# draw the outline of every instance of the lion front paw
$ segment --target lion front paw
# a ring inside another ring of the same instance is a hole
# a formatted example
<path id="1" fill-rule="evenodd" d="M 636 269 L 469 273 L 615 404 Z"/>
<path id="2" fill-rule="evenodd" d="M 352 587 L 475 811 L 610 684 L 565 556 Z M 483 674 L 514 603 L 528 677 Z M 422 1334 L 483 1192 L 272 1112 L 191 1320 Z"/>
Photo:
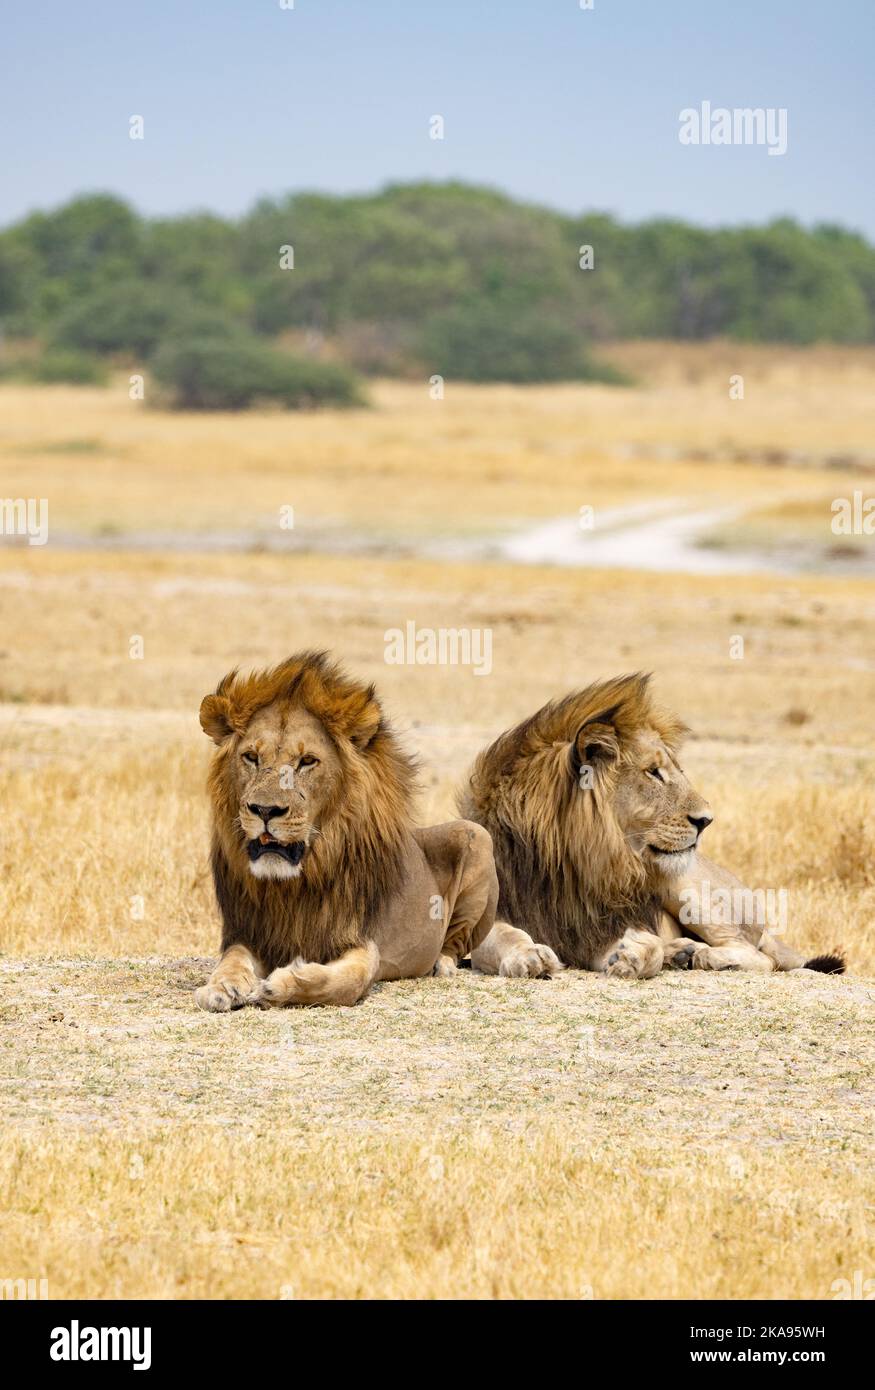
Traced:
<path id="1" fill-rule="evenodd" d="M 694 954 L 691 964 L 693 969 L 706 970 L 737 970 L 741 968 L 740 962 L 731 950 L 710 947 L 702 945 Z"/>
<path id="2" fill-rule="evenodd" d="M 254 1001 L 263 1008 L 276 1007 L 291 1004 L 321 1003 L 328 981 L 328 972 L 325 966 L 298 958 L 288 966 L 278 968 L 262 981 Z"/>
<path id="3" fill-rule="evenodd" d="M 506 977 L 517 978 L 550 979 L 563 970 L 564 966 L 552 949 L 545 945 L 533 943 L 531 946 L 519 945 L 512 948 L 506 953 L 500 963 L 499 974 Z"/>
<path id="4" fill-rule="evenodd" d="M 662 943 L 654 933 L 644 928 L 629 928 L 625 933 L 595 964 L 595 969 L 606 976 L 621 979 L 652 979 L 662 969 L 664 957 Z"/>
<path id="5" fill-rule="evenodd" d="M 639 958 L 639 954 L 635 949 L 620 945 L 611 954 L 606 961 L 602 973 L 609 977 L 623 979 L 637 979 L 641 973 L 641 962 Z"/>
<path id="6" fill-rule="evenodd" d="M 211 1012 L 225 1012 L 237 1009 L 256 1002 L 261 982 L 253 976 L 249 978 L 228 978 L 215 981 L 209 981 L 195 991 L 195 1002 L 200 1009 Z"/>
<path id="7" fill-rule="evenodd" d="M 664 945 L 664 969 L 687 970 L 693 968 L 695 955 L 702 949 L 702 944 L 688 939 L 680 938 Z"/>
<path id="8" fill-rule="evenodd" d="M 278 1007 L 291 1002 L 295 995 L 296 987 L 294 972 L 290 967 L 284 967 L 273 971 L 266 979 L 260 981 L 254 1002 L 262 1008 Z"/>

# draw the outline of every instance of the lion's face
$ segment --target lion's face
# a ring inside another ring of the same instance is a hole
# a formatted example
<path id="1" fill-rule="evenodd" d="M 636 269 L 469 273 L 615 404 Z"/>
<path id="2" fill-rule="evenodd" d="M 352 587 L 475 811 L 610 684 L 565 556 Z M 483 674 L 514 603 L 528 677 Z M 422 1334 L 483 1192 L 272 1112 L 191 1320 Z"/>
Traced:
<path id="1" fill-rule="evenodd" d="M 201 722 L 222 749 L 223 800 L 244 835 L 250 873 L 261 879 L 297 878 L 314 837 L 320 833 L 322 822 L 336 802 L 343 779 L 343 770 L 337 747 L 320 720 L 299 701 L 278 698 L 235 721 L 229 717 L 228 701 L 222 696 L 207 696 L 201 707 Z"/>
<path id="2" fill-rule="evenodd" d="M 220 856 L 226 876 L 275 880 L 303 878 L 300 887 L 335 884 L 352 862 L 361 869 L 369 854 L 380 848 L 385 864 L 394 865 L 408 824 L 414 771 L 411 759 L 400 749 L 383 715 L 373 687 L 350 679 L 321 652 L 303 652 L 270 669 L 243 676 L 232 670 L 200 704 L 200 725 L 217 746 L 208 781 L 213 813 L 214 853 Z"/>
<path id="3" fill-rule="evenodd" d="M 690 784 L 677 758 L 684 727 L 664 716 L 661 727 L 648 717 L 648 704 L 644 704 L 641 718 L 630 719 L 631 696 L 640 698 L 647 686 L 629 677 L 614 683 L 623 697 L 615 706 L 582 723 L 571 743 L 569 753 L 570 767 L 583 790 L 594 785 L 596 816 L 583 816 L 579 824 L 590 855 L 613 844 L 614 850 L 602 857 L 616 868 L 624 858 L 655 892 L 657 880 L 685 873 L 700 836 L 714 818 L 708 804 Z"/>
<path id="4" fill-rule="evenodd" d="M 612 808 L 628 847 L 643 862 L 648 875 L 674 876 L 685 871 L 700 836 L 713 819 L 710 807 L 690 784 L 676 758 L 653 729 L 644 729 L 629 739 L 618 767 Z"/>
<path id="5" fill-rule="evenodd" d="M 342 770 L 335 747 L 318 719 L 302 707 L 290 708 L 278 702 L 258 712 L 242 734 L 237 735 L 229 751 L 229 771 L 239 807 L 238 819 L 245 836 L 251 874 L 259 878 L 292 878 L 301 874 L 301 863 L 315 835 L 319 833 L 322 816 L 332 803 Z"/>

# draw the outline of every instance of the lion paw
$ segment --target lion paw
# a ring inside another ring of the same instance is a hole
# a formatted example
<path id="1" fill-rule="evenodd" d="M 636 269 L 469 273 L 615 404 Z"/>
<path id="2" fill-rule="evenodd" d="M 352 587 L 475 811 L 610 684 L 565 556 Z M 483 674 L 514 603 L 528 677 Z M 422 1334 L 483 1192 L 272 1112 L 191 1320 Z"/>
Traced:
<path id="1" fill-rule="evenodd" d="M 289 965 L 275 969 L 267 978 L 259 982 L 259 989 L 253 1001 L 263 1008 L 275 1007 L 291 1004 L 315 1002 L 326 983 L 326 969 L 323 965 L 298 958 Z"/>
<path id="2" fill-rule="evenodd" d="M 280 1006 L 290 1001 L 295 996 L 296 990 L 295 972 L 293 967 L 284 967 L 273 971 L 271 975 L 261 981 L 255 1001 L 260 1007 L 265 1008 Z"/>
<path id="3" fill-rule="evenodd" d="M 499 969 L 499 974 L 506 977 L 517 978 L 550 979 L 565 968 L 551 948 L 541 944 L 533 944 L 529 946 L 516 946 L 503 957 Z"/>
<path id="4" fill-rule="evenodd" d="M 225 1012 L 241 1008 L 248 1004 L 257 1002 L 261 982 L 254 977 L 235 979 L 231 978 L 208 983 L 195 990 L 195 1002 L 200 1009 L 211 1012 Z"/>
<path id="5" fill-rule="evenodd" d="M 702 949 L 700 943 L 688 940 L 679 940 L 664 946 L 664 967 L 668 969 L 681 970 L 687 970 L 693 968 L 695 955 Z"/>
<path id="6" fill-rule="evenodd" d="M 458 967 L 454 959 L 448 955 L 442 954 L 439 957 L 432 970 L 432 975 L 436 977 L 449 977 L 458 973 Z"/>
<path id="7" fill-rule="evenodd" d="M 729 957 L 727 953 L 720 949 L 703 946 L 695 952 L 692 962 L 692 968 L 702 970 L 740 970 L 740 963 Z"/>
<path id="8" fill-rule="evenodd" d="M 621 944 L 606 960 L 602 972 L 606 976 L 622 979 L 637 979 L 641 972 L 641 963 L 637 952 Z"/>

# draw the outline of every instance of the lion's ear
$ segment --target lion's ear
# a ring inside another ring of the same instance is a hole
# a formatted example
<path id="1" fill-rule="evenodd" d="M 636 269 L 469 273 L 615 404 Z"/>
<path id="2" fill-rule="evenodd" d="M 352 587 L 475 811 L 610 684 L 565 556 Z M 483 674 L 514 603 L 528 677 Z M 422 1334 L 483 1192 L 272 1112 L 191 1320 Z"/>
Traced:
<path id="1" fill-rule="evenodd" d="M 382 716 L 379 704 L 374 696 L 374 690 L 371 686 L 367 693 L 366 702 L 360 710 L 356 712 L 355 721 L 349 732 L 349 737 L 351 741 L 360 751 L 364 751 L 372 741 L 380 726 Z"/>
<path id="2" fill-rule="evenodd" d="M 210 694 L 205 697 L 201 703 L 199 715 L 201 727 L 208 736 L 218 745 L 224 742 L 233 732 L 233 727 L 230 720 L 230 702 L 227 697 L 216 694 Z"/>
<path id="3" fill-rule="evenodd" d="M 569 760 L 573 775 L 578 776 L 583 765 L 615 761 L 619 755 L 619 739 L 613 720 L 619 707 L 615 706 L 581 725 L 570 745 Z"/>

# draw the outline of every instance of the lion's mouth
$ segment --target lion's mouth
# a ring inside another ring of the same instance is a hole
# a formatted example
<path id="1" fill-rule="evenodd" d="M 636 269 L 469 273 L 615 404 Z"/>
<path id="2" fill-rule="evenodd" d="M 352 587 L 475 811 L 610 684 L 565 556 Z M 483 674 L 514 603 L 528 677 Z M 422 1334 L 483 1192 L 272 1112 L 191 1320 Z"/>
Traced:
<path id="1" fill-rule="evenodd" d="M 299 866 L 308 844 L 304 841 L 297 841 L 290 843 L 282 843 L 265 831 L 259 837 L 249 840 L 247 848 L 250 862 L 254 863 L 266 854 L 273 854 L 283 859 L 293 867 Z"/>
<path id="2" fill-rule="evenodd" d="M 659 857 L 668 858 L 681 857 L 689 854 L 695 847 L 695 840 L 692 844 L 678 849 L 666 849 L 652 844 L 648 844 L 647 849 L 653 854 Z"/>

